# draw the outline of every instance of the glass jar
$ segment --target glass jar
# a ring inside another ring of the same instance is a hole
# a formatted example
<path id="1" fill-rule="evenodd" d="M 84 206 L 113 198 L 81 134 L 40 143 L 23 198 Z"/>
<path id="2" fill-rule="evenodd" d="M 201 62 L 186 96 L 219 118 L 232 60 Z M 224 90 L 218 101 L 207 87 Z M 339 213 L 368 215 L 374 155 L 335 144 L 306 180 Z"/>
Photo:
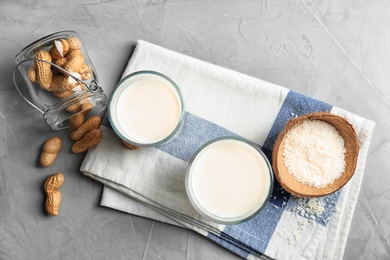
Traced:
<path id="1" fill-rule="evenodd" d="M 16 67 L 13 76 L 14 84 L 20 94 L 29 104 L 42 113 L 47 122 L 53 130 L 60 130 L 70 126 L 70 119 L 74 116 L 81 113 L 85 119 L 95 115 L 102 116 L 107 107 L 107 98 L 99 84 L 96 71 L 81 40 L 76 32 L 72 31 L 61 31 L 49 35 L 35 41 L 24 48 L 15 58 Z"/>

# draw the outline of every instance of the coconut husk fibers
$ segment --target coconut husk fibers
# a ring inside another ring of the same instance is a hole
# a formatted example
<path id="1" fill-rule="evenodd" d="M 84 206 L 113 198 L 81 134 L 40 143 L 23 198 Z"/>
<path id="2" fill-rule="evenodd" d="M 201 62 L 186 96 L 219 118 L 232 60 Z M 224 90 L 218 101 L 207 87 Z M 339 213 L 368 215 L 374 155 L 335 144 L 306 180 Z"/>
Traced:
<path id="1" fill-rule="evenodd" d="M 290 120 L 286 125 L 283 131 L 279 135 L 274 146 L 272 157 L 272 167 L 276 178 L 284 189 L 296 197 L 304 197 L 308 198 L 324 196 L 335 192 L 345 185 L 350 180 L 354 173 L 356 167 L 359 149 L 359 144 L 357 135 L 352 125 L 345 119 L 339 116 L 326 112 L 319 112 L 317 113 L 310 113 Z M 322 188 L 311 187 L 296 180 L 288 171 L 284 163 L 282 152 L 286 137 L 291 130 L 306 120 L 321 120 L 333 125 L 343 138 L 346 151 L 345 156 L 345 170 L 340 177 L 330 184 Z"/>

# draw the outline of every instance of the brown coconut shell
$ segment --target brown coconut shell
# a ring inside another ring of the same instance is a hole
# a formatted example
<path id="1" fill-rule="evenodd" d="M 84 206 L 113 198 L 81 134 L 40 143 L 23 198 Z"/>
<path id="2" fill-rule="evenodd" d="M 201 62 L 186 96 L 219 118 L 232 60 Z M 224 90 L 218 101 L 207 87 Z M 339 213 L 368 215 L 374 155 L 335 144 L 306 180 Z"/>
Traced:
<path id="1" fill-rule="evenodd" d="M 312 113 L 291 119 L 286 125 L 283 131 L 279 135 L 274 146 L 272 157 L 272 167 L 276 178 L 283 188 L 294 196 L 299 197 L 311 198 L 324 196 L 335 192 L 344 186 L 351 178 L 354 174 L 357 162 L 359 150 L 359 144 L 357 135 L 352 125 L 345 119 L 339 116 L 326 112 L 319 112 L 317 113 Z M 296 180 L 288 171 L 284 163 L 282 152 L 286 137 L 293 128 L 305 121 L 306 120 L 322 120 L 334 126 L 343 138 L 346 151 L 345 156 L 345 170 L 341 176 L 332 183 L 322 188 L 311 187 Z"/>

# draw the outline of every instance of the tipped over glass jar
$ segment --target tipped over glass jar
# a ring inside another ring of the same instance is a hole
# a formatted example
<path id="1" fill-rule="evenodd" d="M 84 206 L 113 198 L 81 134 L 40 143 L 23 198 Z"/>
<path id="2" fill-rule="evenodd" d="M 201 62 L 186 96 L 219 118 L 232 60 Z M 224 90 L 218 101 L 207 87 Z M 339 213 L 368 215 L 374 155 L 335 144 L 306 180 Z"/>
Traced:
<path id="1" fill-rule="evenodd" d="M 46 36 L 35 41 L 24 48 L 15 58 L 16 67 L 13 76 L 14 84 L 20 94 L 29 104 L 42 113 L 47 122 L 53 130 L 60 130 L 70 126 L 70 121 L 74 118 L 81 115 L 87 118 L 95 115 L 102 116 L 107 107 L 107 98 L 99 84 L 96 71 L 89 57 L 84 45 L 76 32 L 72 31 L 61 31 Z"/>

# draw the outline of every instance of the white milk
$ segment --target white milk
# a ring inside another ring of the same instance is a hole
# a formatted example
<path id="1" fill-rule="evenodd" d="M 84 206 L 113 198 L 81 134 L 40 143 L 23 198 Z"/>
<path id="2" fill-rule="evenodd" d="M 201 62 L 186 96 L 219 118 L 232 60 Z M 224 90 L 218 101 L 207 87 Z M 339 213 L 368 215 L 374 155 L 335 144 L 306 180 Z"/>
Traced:
<path id="1" fill-rule="evenodd" d="M 189 184 L 192 188 L 195 199 L 204 210 L 218 218 L 229 219 L 236 219 L 245 218 L 256 212 L 263 204 L 268 197 L 271 185 L 270 171 L 267 163 L 262 155 L 253 147 L 241 141 L 228 139 L 215 142 L 203 149 L 196 157 L 192 164 L 189 174 Z"/>
<path id="2" fill-rule="evenodd" d="M 114 123 L 122 136 L 131 141 L 142 144 L 152 144 L 161 141 L 170 135 L 175 129 L 180 121 L 182 110 L 180 98 L 174 87 L 167 81 L 159 78 L 155 75 L 141 75 L 138 79 L 134 80 L 124 81 L 118 88 L 118 93 L 115 93 L 117 97 L 114 96 L 113 102 L 117 102 L 110 107 L 113 111 Z"/>

